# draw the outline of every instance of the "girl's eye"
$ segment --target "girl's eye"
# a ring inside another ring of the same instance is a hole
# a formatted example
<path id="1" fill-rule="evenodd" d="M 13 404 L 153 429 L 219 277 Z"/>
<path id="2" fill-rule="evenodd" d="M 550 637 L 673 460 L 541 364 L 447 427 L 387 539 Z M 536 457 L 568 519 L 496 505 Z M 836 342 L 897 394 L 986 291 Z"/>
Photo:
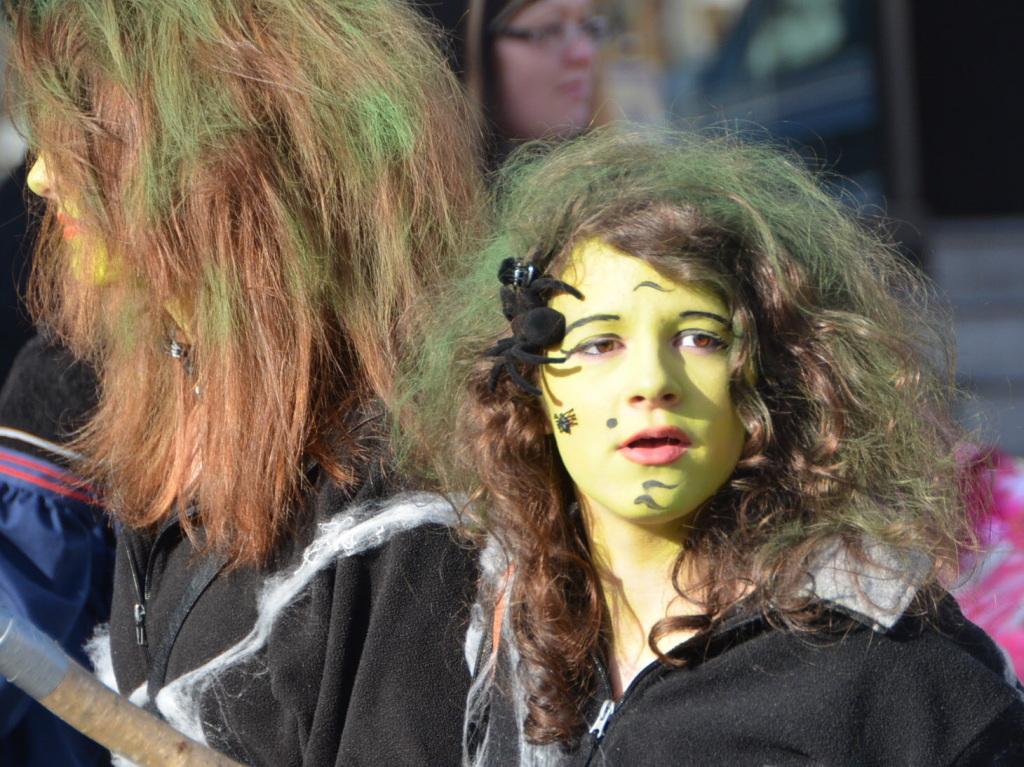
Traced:
<path id="1" fill-rule="evenodd" d="M 728 344 L 715 334 L 705 331 L 683 331 L 678 337 L 678 346 L 691 349 L 701 352 L 711 353 L 728 348 Z"/>
<path id="2" fill-rule="evenodd" d="M 621 342 L 615 338 L 598 338 L 582 342 L 565 355 L 570 356 L 578 354 L 589 356 L 599 356 L 613 352 L 621 346 Z"/>

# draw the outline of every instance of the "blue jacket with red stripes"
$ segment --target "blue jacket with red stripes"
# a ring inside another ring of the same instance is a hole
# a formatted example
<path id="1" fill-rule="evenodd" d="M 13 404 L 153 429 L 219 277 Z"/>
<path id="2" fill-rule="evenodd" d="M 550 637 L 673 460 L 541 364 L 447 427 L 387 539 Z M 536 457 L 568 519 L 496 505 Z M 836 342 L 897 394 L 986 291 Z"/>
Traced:
<path id="1" fill-rule="evenodd" d="M 66 468 L 67 451 L 59 444 L 94 402 L 95 386 L 90 375 L 65 352 L 37 338 L 22 351 L 0 396 L 0 605 L 27 619 L 58 641 L 65 651 L 88 667 L 83 647 L 97 624 L 108 620 L 113 568 L 113 532 L 96 504 L 94 491 Z M 0 676 L 0 764 L 39 767 L 95 767 L 110 764 L 109 752 L 74 730 Z"/>

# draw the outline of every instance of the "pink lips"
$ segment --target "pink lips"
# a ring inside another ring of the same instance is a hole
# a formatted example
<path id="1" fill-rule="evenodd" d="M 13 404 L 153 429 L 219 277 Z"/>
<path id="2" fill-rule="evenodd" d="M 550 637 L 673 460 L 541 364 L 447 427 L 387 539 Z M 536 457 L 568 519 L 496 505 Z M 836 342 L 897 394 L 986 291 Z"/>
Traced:
<path id="1" fill-rule="evenodd" d="M 585 79 L 575 79 L 564 83 L 560 87 L 561 92 L 567 97 L 571 99 L 580 101 L 589 100 L 591 93 L 591 88 L 589 80 Z"/>
<path id="2" fill-rule="evenodd" d="M 618 451 L 629 461 L 643 465 L 657 465 L 670 464 L 682 456 L 690 446 L 690 438 L 678 427 L 665 426 L 644 429 L 630 437 L 619 446 Z"/>

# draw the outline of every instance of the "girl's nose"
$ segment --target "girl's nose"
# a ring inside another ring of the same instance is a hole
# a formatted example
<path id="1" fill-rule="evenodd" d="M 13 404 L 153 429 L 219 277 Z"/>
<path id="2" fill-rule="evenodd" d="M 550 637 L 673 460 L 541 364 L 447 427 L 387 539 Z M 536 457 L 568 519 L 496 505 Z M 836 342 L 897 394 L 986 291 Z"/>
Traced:
<path id="1" fill-rule="evenodd" d="M 641 359 L 636 359 L 632 366 L 633 378 L 629 400 L 630 405 L 636 407 L 672 407 L 681 400 L 681 388 L 676 378 L 666 366 L 666 362 L 657 351 L 653 349 L 643 354 Z"/>
<path id="2" fill-rule="evenodd" d="M 44 157 L 41 154 L 36 160 L 29 172 L 27 179 L 27 183 L 30 190 L 37 195 L 44 198 L 49 199 L 53 198 L 54 194 L 49 174 L 47 170 Z"/>

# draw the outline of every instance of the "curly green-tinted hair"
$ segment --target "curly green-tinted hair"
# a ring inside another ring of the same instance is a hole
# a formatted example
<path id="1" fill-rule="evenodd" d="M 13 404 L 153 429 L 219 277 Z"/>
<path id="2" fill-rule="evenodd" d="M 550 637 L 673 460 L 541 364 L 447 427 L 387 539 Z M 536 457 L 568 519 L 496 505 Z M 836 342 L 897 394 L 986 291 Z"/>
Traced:
<path id="1" fill-rule="evenodd" d="M 593 680 L 589 653 L 599 649 L 606 614 L 584 534 L 569 508 L 575 496 L 537 399 L 503 375 L 495 391 L 487 386 L 491 365 L 480 353 L 511 332 L 499 309 L 497 265 L 509 255 L 525 260 L 557 278 L 577 243 L 595 238 L 647 263 L 671 279 L 699 284 L 723 297 L 738 337 L 731 349 L 731 396 L 749 437 L 735 473 L 693 520 L 677 564 L 696 560 L 707 578 L 700 596 L 704 617 L 663 619 L 653 630 L 650 644 L 680 628 L 707 631 L 743 597 L 790 626 L 812 625 L 814 609 L 804 589 L 810 561 L 826 542 L 839 536 L 856 556 L 867 540 L 881 542 L 910 557 L 923 550 L 937 565 L 921 599 L 938 596 L 935 574 L 952 559 L 965 528 L 955 451 L 963 438 L 953 417 L 951 355 L 941 314 L 926 282 L 882 234 L 866 225 L 799 161 L 781 151 L 721 133 L 656 133 L 613 127 L 553 149 L 539 148 L 519 154 L 503 175 L 495 236 L 444 307 L 446 328 L 421 362 L 420 381 L 434 382 L 410 396 L 424 412 L 423 432 L 437 435 L 457 410 L 459 426 L 441 469 L 447 481 L 477 493 L 480 525 L 499 540 L 515 569 L 507 614 L 520 641 L 530 701 L 526 732 L 537 742 L 566 739 L 578 730 L 577 704 Z M 536 382 L 537 367 L 521 365 L 523 375 Z"/>
<path id="2" fill-rule="evenodd" d="M 89 474 L 109 489 L 111 505 L 131 526 L 158 526 L 179 506 L 195 502 L 210 545 L 228 552 L 233 563 L 264 561 L 295 518 L 312 458 L 342 483 L 356 481 L 360 462 L 351 455 L 352 430 L 362 410 L 390 401 L 395 362 L 415 340 L 417 329 L 402 321 L 408 309 L 442 280 L 475 231 L 479 173 L 473 125 L 461 91 L 419 14 L 398 0 L 11 0 L 14 107 L 33 152 L 43 156 L 60 206 L 51 204 L 33 278 L 36 312 L 101 370 L 101 403 L 82 447 L 94 458 Z M 79 235 L 64 243 L 57 208 L 78 219 Z M 187 354 L 187 365 L 165 353 L 171 341 Z"/>

